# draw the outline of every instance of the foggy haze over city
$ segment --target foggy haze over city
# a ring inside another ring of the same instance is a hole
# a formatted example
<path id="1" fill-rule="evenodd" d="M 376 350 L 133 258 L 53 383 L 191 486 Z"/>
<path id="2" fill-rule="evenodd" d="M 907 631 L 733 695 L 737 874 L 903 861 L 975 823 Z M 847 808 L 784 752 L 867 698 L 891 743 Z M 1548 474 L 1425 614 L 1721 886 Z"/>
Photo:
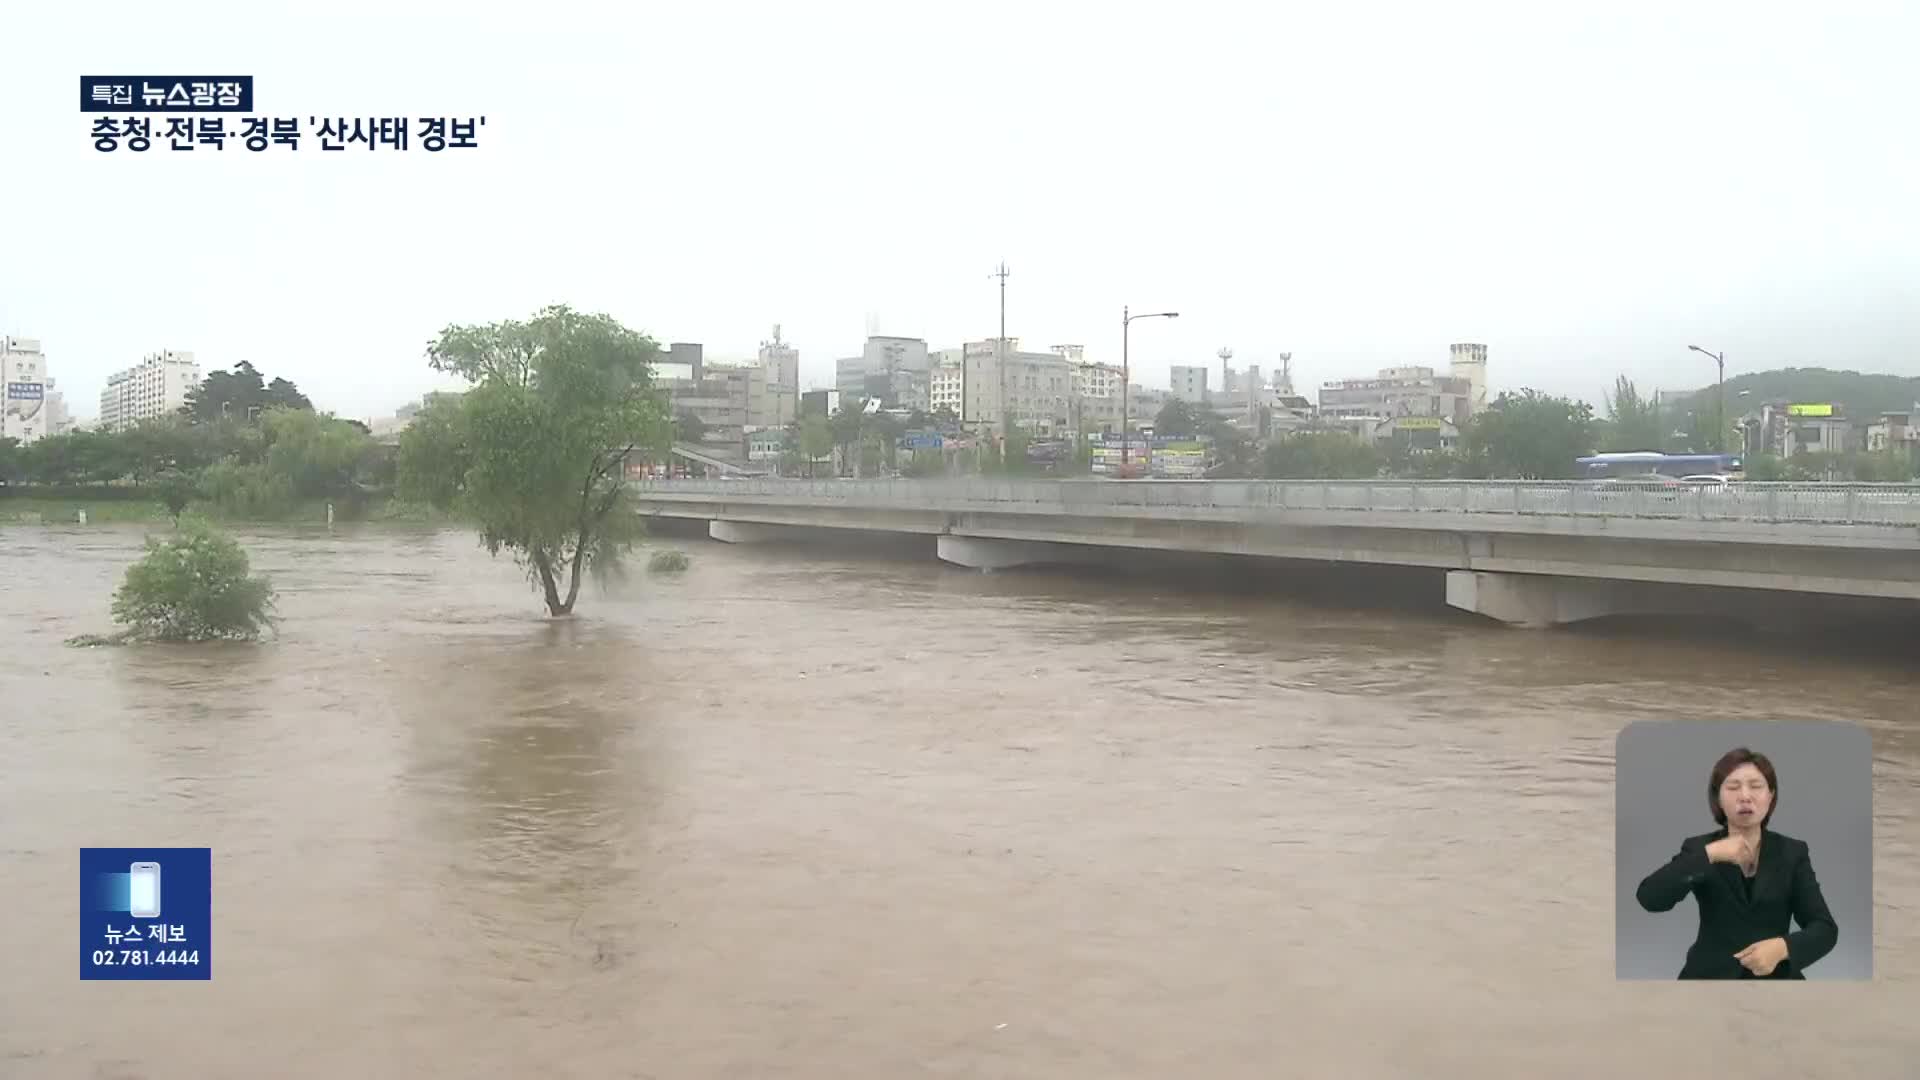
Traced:
<path id="1" fill-rule="evenodd" d="M 1907 57 L 1920 17 L 1895 5 L 1793 14 L 1760 5 L 1255 8 L 1186 4 L 1173 13 L 1082 4 L 598 9 L 334 5 L 319 19 L 230 4 L 180 9 L 111 5 L 10 12 L 17 48 L 0 72 L 9 121 L 7 258 L 0 261 L 0 333 L 37 337 L 75 415 L 90 416 L 105 377 L 160 349 L 192 351 L 205 372 L 250 359 L 342 416 L 373 417 L 446 382 L 425 367 L 423 345 L 445 325 L 527 316 L 549 302 L 606 312 L 662 341 L 701 341 L 712 359 L 749 359 L 776 322 L 801 354 L 801 385 L 831 385 L 834 358 L 858 354 L 869 329 L 950 347 L 997 333 L 996 264 L 1008 263 L 1007 331 L 1029 349 L 1080 343 L 1089 359 L 1119 363 L 1121 305 L 1183 314 L 1133 332 L 1134 382 L 1164 387 L 1169 364 L 1210 364 L 1221 345 L 1271 372 L 1289 351 L 1300 388 L 1397 364 L 1445 365 L 1450 342 L 1487 342 L 1493 392 L 1525 385 L 1597 402 L 1616 373 L 1668 390 L 1708 385 L 1715 371 L 1688 343 L 1726 351 L 1729 373 L 1801 365 L 1920 375 L 1920 214 L 1910 200 L 1920 153 L 1903 133 L 1920 81 Z M 96 152 L 73 102 L 76 75 L 133 70 L 252 73 L 262 115 L 486 115 L 478 148 L 455 152 Z"/>

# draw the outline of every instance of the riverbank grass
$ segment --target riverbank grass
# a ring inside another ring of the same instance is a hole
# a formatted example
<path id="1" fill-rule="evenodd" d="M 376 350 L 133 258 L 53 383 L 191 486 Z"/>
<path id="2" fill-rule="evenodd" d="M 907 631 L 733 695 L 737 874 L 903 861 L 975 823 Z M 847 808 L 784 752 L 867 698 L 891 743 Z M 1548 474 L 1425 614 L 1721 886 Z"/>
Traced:
<path id="1" fill-rule="evenodd" d="M 88 524 L 174 524 L 175 516 L 161 500 L 111 498 L 92 500 L 82 497 L 28 497 L 0 498 L 0 525 L 78 525 L 83 510 Z M 334 502 L 335 522 L 343 524 L 359 522 L 414 525 L 457 525 L 465 523 L 459 516 L 427 505 L 394 498 L 378 498 L 356 506 Z M 203 499 L 186 503 L 182 515 L 230 525 L 255 524 L 324 524 L 327 520 L 327 500 L 303 500 L 272 512 L 255 511 L 235 512 Z"/>

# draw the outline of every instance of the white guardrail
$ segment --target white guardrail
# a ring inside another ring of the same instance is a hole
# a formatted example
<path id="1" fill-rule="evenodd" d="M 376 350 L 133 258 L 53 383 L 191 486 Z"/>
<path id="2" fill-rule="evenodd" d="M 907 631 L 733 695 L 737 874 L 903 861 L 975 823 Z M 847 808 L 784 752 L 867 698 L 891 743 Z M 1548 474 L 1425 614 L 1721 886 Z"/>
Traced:
<path id="1" fill-rule="evenodd" d="M 1723 486 L 1556 481 L 1008 480 L 981 478 L 848 480 L 747 478 L 728 480 L 653 479 L 633 485 L 641 499 L 712 498 L 749 502 L 927 510 L 996 510 L 1004 512 L 1083 514 L 1104 511 L 1141 511 L 1147 515 L 1204 516 L 1209 509 L 1234 518 L 1274 511 L 1432 512 L 1920 527 L 1920 484 L 1790 483 L 1736 483 Z"/>

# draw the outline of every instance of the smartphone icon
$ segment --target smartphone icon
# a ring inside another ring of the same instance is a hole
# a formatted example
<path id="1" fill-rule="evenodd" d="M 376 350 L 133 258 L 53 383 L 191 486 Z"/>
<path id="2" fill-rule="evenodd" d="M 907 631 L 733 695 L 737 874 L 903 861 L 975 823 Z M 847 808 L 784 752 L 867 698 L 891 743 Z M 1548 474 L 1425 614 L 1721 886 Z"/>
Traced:
<path id="1" fill-rule="evenodd" d="M 156 862 L 133 862 L 130 867 L 130 915 L 139 918 L 157 918 L 161 913 L 161 866 Z"/>

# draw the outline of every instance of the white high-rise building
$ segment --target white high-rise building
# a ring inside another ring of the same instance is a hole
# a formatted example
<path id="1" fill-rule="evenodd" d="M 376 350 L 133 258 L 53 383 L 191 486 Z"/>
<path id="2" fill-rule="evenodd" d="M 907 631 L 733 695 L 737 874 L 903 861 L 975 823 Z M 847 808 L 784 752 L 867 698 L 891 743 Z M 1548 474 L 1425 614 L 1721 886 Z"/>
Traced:
<path id="1" fill-rule="evenodd" d="M 12 438 L 24 444 L 58 431 L 51 424 L 48 395 L 52 385 L 39 339 L 4 337 L 0 339 L 0 395 L 0 437 Z"/>
<path id="2" fill-rule="evenodd" d="M 1469 415 L 1476 415 L 1486 409 L 1488 389 L 1487 379 L 1488 345 L 1473 343 L 1456 343 L 1451 346 L 1450 375 L 1467 380 L 1469 387 L 1467 395 Z"/>
<path id="3" fill-rule="evenodd" d="M 929 412 L 949 411 L 957 418 L 962 416 L 964 407 L 965 375 L 966 371 L 962 349 L 939 350 L 935 355 L 929 383 Z"/>
<path id="4" fill-rule="evenodd" d="M 199 367 L 191 352 L 162 351 L 147 356 L 137 365 L 111 375 L 100 397 L 100 429 L 114 430 L 130 426 L 142 420 L 174 413 L 184 406 L 187 393 L 201 382 Z"/>
<path id="5" fill-rule="evenodd" d="M 1073 429 L 1079 435 L 1120 430 L 1123 383 L 1122 370 L 1119 366 L 1079 359 L 1077 352 L 1069 358 L 1073 401 Z"/>
<path id="6" fill-rule="evenodd" d="M 771 341 L 762 342 L 758 353 L 758 365 L 750 375 L 748 427 L 753 428 L 783 428 L 798 417 L 800 352 L 792 344 L 781 341 L 781 327 L 775 324 Z"/>

